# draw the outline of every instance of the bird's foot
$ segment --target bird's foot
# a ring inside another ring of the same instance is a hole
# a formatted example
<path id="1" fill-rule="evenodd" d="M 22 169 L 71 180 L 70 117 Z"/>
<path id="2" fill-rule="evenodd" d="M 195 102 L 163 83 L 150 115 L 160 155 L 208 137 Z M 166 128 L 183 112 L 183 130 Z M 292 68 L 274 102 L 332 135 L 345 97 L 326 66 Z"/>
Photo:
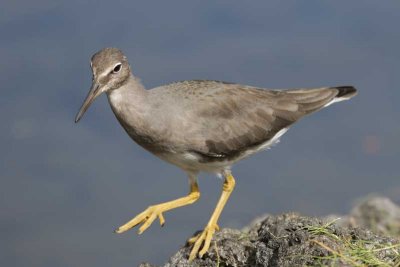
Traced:
<path id="1" fill-rule="evenodd" d="M 199 254 L 200 258 L 207 252 L 210 246 L 211 240 L 215 232 L 219 230 L 219 226 L 216 224 L 208 224 L 204 230 L 202 232 L 195 236 L 191 238 L 187 241 L 189 244 L 194 244 L 189 257 L 189 261 L 192 261 Z M 203 247 L 200 251 L 200 248 L 203 243 Z"/>
<path id="2" fill-rule="evenodd" d="M 162 213 L 166 210 L 165 205 L 161 204 L 158 205 L 150 206 L 145 210 L 141 213 L 125 224 L 121 226 L 117 229 L 114 231 L 117 233 L 122 233 L 142 223 L 142 226 L 139 228 L 138 233 L 139 234 L 143 233 L 153 222 L 158 216 L 160 223 L 161 226 L 163 226 L 165 222 L 165 220 Z"/>

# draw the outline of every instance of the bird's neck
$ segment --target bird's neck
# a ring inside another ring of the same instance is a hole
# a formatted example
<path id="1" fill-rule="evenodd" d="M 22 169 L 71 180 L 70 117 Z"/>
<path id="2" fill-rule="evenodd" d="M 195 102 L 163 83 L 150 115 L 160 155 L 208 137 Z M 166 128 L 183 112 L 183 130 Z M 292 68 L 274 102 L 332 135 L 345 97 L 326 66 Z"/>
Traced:
<path id="1" fill-rule="evenodd" d="M 124 128 L 131 138 L 133 138 L 136 142 L 144 147 L 149 147 L 149 139 L 147 131 L 149 127 L 148 123 L 148 119 L 150 112 L 149 99 L 148 92 L 137 78 L 132 75 L 131 76 L 126 84 L 117 89 L 107 92 L 108 99 L 113 112 L 123 128 Z"/>
<path id="2" fill-rule="evenodd" d="M 142 127 L 146 120 L 146 114 L 148 114 L 148 92 L 141 83 L 139 79 L 135 77 L 131 74 L 128 80 L 125 84 L 118 88 L 111 91 L 107 92 L 108 99 L 113 112 L 118 120 L 121 124 L 125 130 Z"/>
<path id="3" fill-rule="evenodd" d="M 145 104 L 147 96 L 147 91 L 142 84 L 139 79 L 131 74 L 128 79 L 128 81 L 118 88 L 107 92 L 108 99 L 111 106 L 114 112 L 118 112 L 120 109 L 124 109 L 139 108 Z"/>

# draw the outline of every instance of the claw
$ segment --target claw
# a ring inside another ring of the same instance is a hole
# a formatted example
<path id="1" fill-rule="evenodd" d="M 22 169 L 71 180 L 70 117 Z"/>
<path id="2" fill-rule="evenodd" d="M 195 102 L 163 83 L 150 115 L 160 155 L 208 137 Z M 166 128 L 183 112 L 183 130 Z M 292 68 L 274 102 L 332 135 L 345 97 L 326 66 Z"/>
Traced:
<path id="1" fill-rule="evenodd" d="M 153 222 L 156 218 L 159 218 L 161 226 L 162 225 L 166 222 L 162 214 L 162 212 L 165 210 L 158 205 L 154 205 L 156 206 L 151 206 L 131 220 L 114 231 L 116 233 L 122 233 L 140 224 L 142 224 L 138 231 L 138 234 L 142 234 Z"/>
<path id="2" fill-rule="evenodd" d="M 160 222 L 161 227 L 163 227 L 165 223 L 165 220 L 161 212 L 159 215 L 158 213 L 158 217 Z"/>
<path id="3" fill-rule="evenodd" d="M 214 236 L 215 231 L 218 231 L 219 229 L 218 225 L 214 224 L 210 225 L 206 225 L 208 226 L 199 234 L 194 237 L 190 238 L 188 241 L 189 244 L 194 244 L 189 257 L 189 261 L 193 261 L 197 254 L 201 257 L 206 253 L 210 246 L 211 241 L 213 234 Z M 200 250 L 201 245 L 203 245 L 202 249 Z"/>
<path id="4" fill-rule="evenodd" d="M 162 213 L 169 210 L 179 207 L 191 204 L 197 200 L 201 196 L 198 190 L 198 186 L 195 182 L 192 188 L 191 187 L 191 192 L 186 196 L 175 200 L 150 206 L 148 208 L 131 220 L 114 231 L 117 233 L 122 233 L 140 224 L 142 224 L 138 231 L 138 235 L 139 234 L 143 233 L 153 222 L 157 217 L 159 219 L 161 227 L 165 224 L 165 220 Z"/>

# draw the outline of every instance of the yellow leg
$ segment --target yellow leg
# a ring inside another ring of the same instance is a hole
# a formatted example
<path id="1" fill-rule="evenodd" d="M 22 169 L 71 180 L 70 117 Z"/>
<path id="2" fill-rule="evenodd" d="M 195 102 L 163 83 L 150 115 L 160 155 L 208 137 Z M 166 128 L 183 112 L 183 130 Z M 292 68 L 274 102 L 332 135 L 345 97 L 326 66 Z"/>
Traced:
<path id="1" fill-rule="evenodd" d="M 190 189 L 190 193 L 186 196 L 175 200 L 159 204 L 150 206 L 148 208 L 131 220 L 114 231 L 117 233 L 122 233 L 138 225 L 139 224 L 143 223 L 141 227 L 139 228 L 138 233 L 139 234 L 143 233 L 152 223 L 158 216 L 161 226 L 164 226 L 165 220 L 162 213 L 169 210 L 179 207 L 194 203 L 200 196 L 200 192 L 196 181 L 191 181 Z"/>
<path id="2" fill-rule="evenodd" d="M 197 254 L 201 257 L 206 253 L 209 248 L 213 234 L 219 229 L 217 222 L 224 207 L 229 197 L 235 186 L 235 182 L 234 177 L 228 172 L 225 176 L 225 182 L 224 180 L 223 190 L 217 205 L 210 219 L 202 233 L 190 239 L 188 243 L 195 243 L 192 249 L 189 257 L 189 261 L 191 261 L 195 258 Z M 202 248 L 199 253 L 199 250 L 202 244 L 204 244 Z"/>

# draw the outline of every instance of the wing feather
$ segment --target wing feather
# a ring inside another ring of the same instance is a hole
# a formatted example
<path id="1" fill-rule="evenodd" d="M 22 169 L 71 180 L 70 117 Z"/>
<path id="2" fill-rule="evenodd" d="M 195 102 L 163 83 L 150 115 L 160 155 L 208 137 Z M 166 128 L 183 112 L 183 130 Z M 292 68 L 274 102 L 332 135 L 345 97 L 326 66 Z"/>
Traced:
<path id="1" fill-rule="evenodd" d="M 290 126 L 305 115 L 320 109 L 334 99 L 339 92 L 336 88 L 301 89 L 281 91 L 279 90 L 268 90 L 252 87 L 224 83 L 214 93 L 206 105 L 200 105 L 194 108 L 198 125 L 201 125 L 198 130 L 199 134 L 197 140 L 201 140 L 196 149 L 192 151 L 201 154 L 201 155 L 219 160 L 238 157 L 247 150 L 258 146 L 270 140 L 281 130 Z"/>

